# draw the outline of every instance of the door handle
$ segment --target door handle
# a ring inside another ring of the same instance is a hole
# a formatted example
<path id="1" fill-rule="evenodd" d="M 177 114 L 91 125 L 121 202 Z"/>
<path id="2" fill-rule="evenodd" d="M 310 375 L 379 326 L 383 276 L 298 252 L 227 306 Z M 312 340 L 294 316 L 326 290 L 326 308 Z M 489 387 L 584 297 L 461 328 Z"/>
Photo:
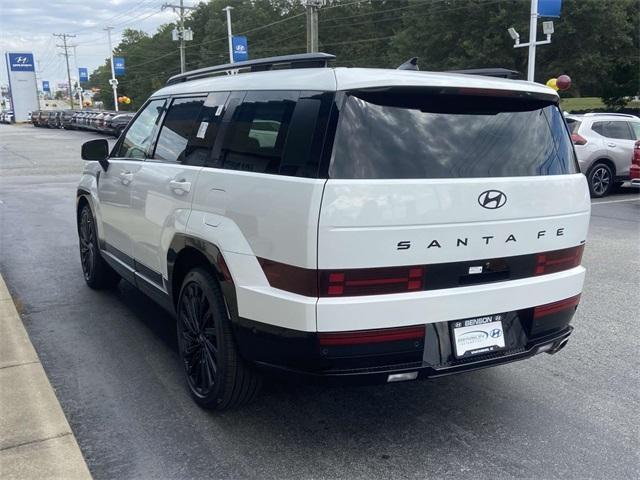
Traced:
<path id="1" fill-rule="evenodd" d="M 607 143 L 607 146 L 612 148 L 616 147 L 616 144 L 614 143 Z"/>
<path id="2" fill-rule="evenodd" d="M 129 185 L 131 182 L 133 178 L 133 173 L 129 171 L 124 171 L 119 174 L 119 176 L 122 184 L 125 185 Z"/>
<path id="3" fill-rule="evenodd" d="M 180 195 L 190 192 L 191 186 L 191 182 L 184 180 L 173 180 L 168 183 L 171 189 L 175 194 Z"/>

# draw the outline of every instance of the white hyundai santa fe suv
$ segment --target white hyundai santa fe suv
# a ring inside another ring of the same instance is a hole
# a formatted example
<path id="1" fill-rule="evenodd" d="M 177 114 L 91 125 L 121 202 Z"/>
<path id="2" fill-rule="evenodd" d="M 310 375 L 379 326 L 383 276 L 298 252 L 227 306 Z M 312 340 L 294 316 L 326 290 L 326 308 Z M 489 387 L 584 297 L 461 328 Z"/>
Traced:
<path id="1" fill-rule="evenodd" d="M 591 210 L 586 179 L 579 171 L 570 137 L 554 91 L 539 84 L 471 75 L 383 69 L 329 68 L 330 54 L 303 54 L 211 67 L 172 77 L 139 111 L 109 154 L 106 140 L 94 140 L 83 144 L 82 157 L 88 161 L 77 190 L 77 215 L 82 267 L 90 288 L 110 287 L 123 277 L 175 314 L 180 355 L 190 392 L 202 407 L 222 409 L 245 403 L 257 393 L 264 372 L 332 383 L 382 383 L 435 377 L 521 360 L 542 352 L 555 353 L 566 344 L 586 273 L 581 261 Z"/>

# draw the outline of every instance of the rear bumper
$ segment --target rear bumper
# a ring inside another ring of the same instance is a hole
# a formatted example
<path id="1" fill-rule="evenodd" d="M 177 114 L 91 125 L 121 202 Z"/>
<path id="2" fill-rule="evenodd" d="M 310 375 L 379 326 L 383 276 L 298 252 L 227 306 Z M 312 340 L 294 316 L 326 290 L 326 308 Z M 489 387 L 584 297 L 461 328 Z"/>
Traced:
<path id="1" fill-rule="evenodd" d="M 391 375 L 411 374 L 406 380 L 423 380 L 463 373 L 505 364 L 530 358 L 540 353 L 546 353 L 553 354 L 564 348 L 574 328 L 569 326 L 563 330 L 528 343 L 525 347 L 513 352 L 463 363 L 437 367 L 423 362 L 419 362 L 387 366 L 337 371 L 313 372 L 262 362 L 255 362 L 260 369 L 281 378 L 304 383 L 311 383 L 327 385 L 365 385 L 391 383 L 399 380 L 389 380 Z"/>
<path id="2" fill-rule="evenodd" d="M 423 328 L 424 335 L 373 342 L 360 341 L 323 343 L 326 334 L 296 331 L 254 322 L 240 318 L 235 323 L 235 336 L 243 357 L 261 369 L 279 376 L 300 381 L 330 384 L 357 384 L 388 383 L 390 375 L 410 374 L 406 380 L 433 378 L 504 364 L 528 358 L 542 352 L 555 353 L 563 347 L 574 328 L 569 325 L 576 309 L 575 303 L 569 308 L 560 310 L 549 306 L 529 308 L 501 314 L 504 334 L 504 349 L 492 352 L 459 358 L 454 355 L 453 328 L 460 321 L 449 321 L 413 326 L 412 330 Z"/>

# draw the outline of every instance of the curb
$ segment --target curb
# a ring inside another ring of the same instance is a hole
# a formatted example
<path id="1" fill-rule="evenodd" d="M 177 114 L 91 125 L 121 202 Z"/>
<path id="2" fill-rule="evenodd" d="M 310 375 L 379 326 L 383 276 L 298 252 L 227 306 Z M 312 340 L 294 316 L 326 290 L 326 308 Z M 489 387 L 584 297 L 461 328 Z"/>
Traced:
<path id="1" fill-rule="evenodd" d="M 1 274 L 0 275 L 0 476 L 4 480 L 54 479 L 83 480 L 92 478 L 73 433 L 25 329 Z"/>

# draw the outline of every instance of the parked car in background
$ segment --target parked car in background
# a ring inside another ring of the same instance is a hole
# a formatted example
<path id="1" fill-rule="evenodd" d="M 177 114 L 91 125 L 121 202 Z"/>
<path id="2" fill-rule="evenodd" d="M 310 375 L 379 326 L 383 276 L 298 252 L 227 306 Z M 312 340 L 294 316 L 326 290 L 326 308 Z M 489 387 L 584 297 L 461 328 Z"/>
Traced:
<path id="1" fill-rule="evenodd" d="M 632 164 L 630 168 L 630 173 L 631 185 L 636 187 L 640 187 L 640 140 L 635 142 L 632 160 Z"/>
<path id="2" fill-rule="evenodd" d="M 70 110 L 65 110 L 60 112 L 60 122 L 61 128 L 69 129 L 73 129 L 74 128 L 72 124 L 72 118 L 74 114 L 74 111 Z"/>
<path id="3" fill-rule="evenodd" d="M 41 127 L 45 127 L 47 126 L 48 118 L 48 111 L 43 110 L 39 110 L 41 111 L 38 111 L 37 120 L 38 118 L 37 123 L 38 122 L 36 126 Z"/>
<path id="4" fill-rule="evenodd" d="M 7 111 L 5 111 L 0 114 L 0 123 L 10 124 L 15 122 L 14 112 L 10 110 Z"/>
<path id="5" fill-rule="evenodd" d="M 566 120 L 571 132 L 571 136 L 581 170 L 587 176 L 591 196 L 598 198 L 609 194 L 616 185 L 620 185 L 630 179 L 630 158 L 632 157 L 635 141 L 640 139 L 640 118 L 632 115 L 611 113 L 591 113 L 582 115 L 567 115 Z"/>
<path id="6" fill-rule="evenodd" d="M 135 115 L 135 113 L 131 112 L 125 113 L 117 113 L 107 119 L 105 126 L 106 131 L 118 138 L 124 129 Z"/>

